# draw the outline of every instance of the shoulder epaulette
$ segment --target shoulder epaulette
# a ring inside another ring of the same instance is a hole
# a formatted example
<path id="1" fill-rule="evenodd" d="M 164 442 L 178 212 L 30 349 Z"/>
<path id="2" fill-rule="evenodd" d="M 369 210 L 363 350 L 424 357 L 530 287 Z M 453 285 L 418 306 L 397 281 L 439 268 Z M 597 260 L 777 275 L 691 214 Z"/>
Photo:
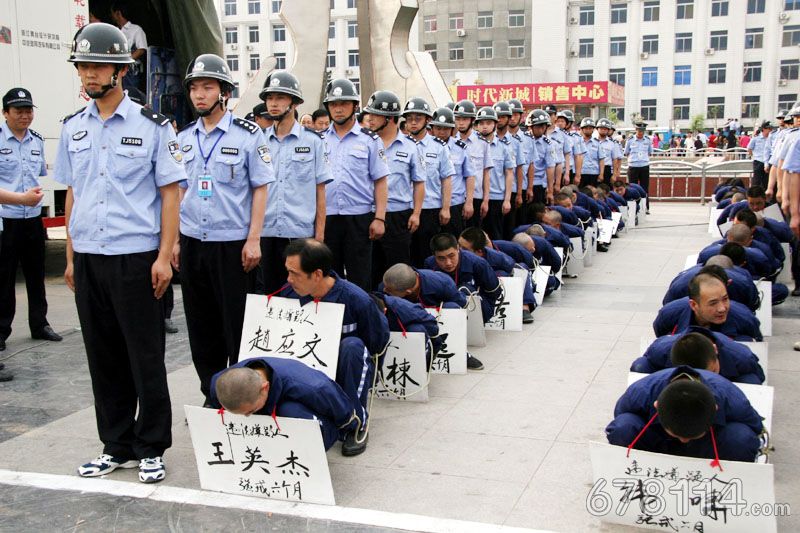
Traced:
<path id="1" fill-rule="evenodd" d="M 406 138 L 415 144 L 417 144 L 419 143 L 412 135 L 408 134 L 407 133 Z"/>
<path id="2" fill-rule="evenodd" d="M 179 131 L 179 133 L 184 131 L 192 127 L 196 124 L 197 121 L 196 120 L 187 124 L 182 128 Z"/>
<path id="3" fill-rule="evenodd" d="M 34 130 L 32 129 L 27 130 L 35 137 L 43 141 L 44 140 L 43 136 Z"/>
<path id="4" fill-rule="evenodd" d="M 463 141 L 462 140 L 456 139 L 454 143 L 457 146 L 463 149 L 465 149 L 467 148 L 467 144 Z"/>
<path id="5" fill-rule="evenodd" d="M 141 114 L 145 117 L 152 121 L 161 126 L 167 125 L 171 120 L 166 116 L 146 108 L 142 107 L 141 110 Z"/>
<path id="6" fill-rule="evenodd" d="M 525 131 L 524 134 L 525 135 L 531 138 L 534 138 L 533 133 L 529 131 Z"/>
<path id="7" fill-rule="evenodd" d="M 312 133 L 316 135 L 322 139 L 324 139 L 324 134 L 323 132 L 312 129 L 313 128 L 304 127 L 304 129 L 308 132 Z"/>
<path id="8" fill-rule="evenodd" d="M 75 116 L 79 114 L 87 108 L 83 107 L 70 114 L 66 116 L 62 119 L 62 123 L 65 123 Z"/>
<path id="9" fill-rule="evenodd" d="M 539 138 L 545 139 L 544 140 L 547 144 L 551 144 L 552 142 L 550 138 L 545 135 Z"/>
<path id="10" fill-rule="evenodd" d="M 504 137 L 499 139 L 502 143 L 507 145 L 510 144 L 511 141 L 508 139 Z"/>
<path id="11" fill-rule="evenodd" d="M 448 142 L 439 138 L 435 136 L 433 136 L 433 140 L 441 145 L 445 146 L 449 143 Z"/>
<path id="12" fill-rule="evenodd" d="M 519 135 L 517 132 L 516 134 L 512 134 L 512 137 L 517 140 L 521 140 Z"/>
<path id="13" fill-rule="evenodd" d="M 361 132 L 369 136 L 373 139 L 378 139 L 379 135 L 370 129 L 365 127 L 361 128 Z"/>
<path id="14" fill-rule="evenodd" d="M 260 131 L 260 127 L 256 124 L 247 120 L 237 117 L 233 117 L 232 123 L 248 131 L 252 134 L 254 134 Z"/>

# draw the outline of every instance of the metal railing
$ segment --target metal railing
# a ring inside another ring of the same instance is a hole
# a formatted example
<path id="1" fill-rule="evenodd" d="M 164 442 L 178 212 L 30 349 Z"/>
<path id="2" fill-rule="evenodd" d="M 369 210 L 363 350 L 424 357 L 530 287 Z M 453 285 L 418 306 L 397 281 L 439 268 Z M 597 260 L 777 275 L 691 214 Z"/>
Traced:
<path id="1" fill-rule="evenodd" d="M 748 159 L 748 152 L 747 148 L 738 147 L 730 149 L 704 148 L 700 149 L 686 148 L 654 149 L 651 159 L 669 159 L 676 158 L 684 160 L 694 161 L 708 157 L 718 158 L 722 161 L 738 161 Z"/>

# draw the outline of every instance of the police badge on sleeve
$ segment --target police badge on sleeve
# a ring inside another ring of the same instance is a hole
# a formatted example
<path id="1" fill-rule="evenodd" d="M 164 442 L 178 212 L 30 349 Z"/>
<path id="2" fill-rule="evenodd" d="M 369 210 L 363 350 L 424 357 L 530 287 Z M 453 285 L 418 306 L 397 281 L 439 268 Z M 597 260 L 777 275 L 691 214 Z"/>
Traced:
<path id="1" fill-rule="evenodd" d="M 181 151 L 180 146 L 177 141 L 172 140 L 168 144 L 168 149 L 171 155 L 175 161 L 179 163 L 182 162 L 182 155 Z"/>
<path id="2" fill-rule="evenodd" d="M 262 145 L 257 148 L 257 152 L 259 156 L 264 163 L 271 163 L 271 156 L 269 148 L 267 145 Z"/>

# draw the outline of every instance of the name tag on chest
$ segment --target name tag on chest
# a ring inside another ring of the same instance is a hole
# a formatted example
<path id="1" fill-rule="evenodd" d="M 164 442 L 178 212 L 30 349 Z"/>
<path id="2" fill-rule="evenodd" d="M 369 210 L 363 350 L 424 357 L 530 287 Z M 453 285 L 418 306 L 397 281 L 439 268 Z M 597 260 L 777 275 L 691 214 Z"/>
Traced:
<path id="1" fill-rule="evenodd" d="M 311 151 L 310 147 L 295 147 L 294 151 L 296 152 L 294 153 L 310 153 Z"/>
<path id="2" fill-rule="evenodd" d="M 121 144 L 123 145 L 142 146 L 143 142 L 141 138 L 127 137 L 122 137 L 121 140 Z"/>
<path id="3" fill-rule="evenodd" d="M 239 153 L 239 149 L 237 148 L 227 147 L 223 147 L 219 150 L 222 154 L 231 155 L 238 155 Z"/>
<path id="4" fill-rule="evenodd" d="M 209 198 L 213 196 L 213 179 L 211 175 L 199 175 L 198 179 L 197 189 L 199 198 Z"/>

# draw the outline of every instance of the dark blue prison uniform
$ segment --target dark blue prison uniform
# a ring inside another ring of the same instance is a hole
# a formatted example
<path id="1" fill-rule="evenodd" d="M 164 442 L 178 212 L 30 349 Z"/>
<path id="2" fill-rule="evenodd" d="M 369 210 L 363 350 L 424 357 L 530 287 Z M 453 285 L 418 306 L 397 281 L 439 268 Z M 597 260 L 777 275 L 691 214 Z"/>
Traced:
<path id="1" fill-rule="evenodd" d="M 732 198 L 725 198 L 717 204 L 716 209 L 720 209 L 724 210 L 727 207 L 732 203 Z"/>
<path id="2" fill-rule="evenodd" d="M 482 314 L 485 323 L 489 321 L 494 314 L 495 306 L 500 303 L 500 299 L 502 295 L 502 288 L 494 271 L 486 260 L 466 250 L 459 250 L 459 264 L 453 274 L 445 273 L 454 280 L 459 289 L 464 288 L 472 292 L 477 292 L 481 299 Z M 434 256 L 429 256 L 425 261 L 426 268 L 442 272 L 437 265 Z"/>
<path id="3" fill-rule="evenodd" d="M 754 340 L 759 342 L 764 339 L 760 331 L 760 322 L 746 306 L 735 301 L 730 301 L 730 308 L 726 321 L 720 325 L 713 324 L 708 329 L 721 333 L 735 340 L 749 342 Z M 653 327 L 656 337 L 682 332 L 690 326 L 696 325 L 694 314 L 690 307 L 688 296 L 674 301 L 663 306 L 653 323 Z"/>
<path id="4" fill-rule="evenodd" d="M 631 188 L 638 194 L 641 199 L 647 198 L 647 193 L 643 187 L 637 183 L 630 183 L 625 187 L 630 188 Z"/>
<path id="5" fill-rule="evenodd" d="M 625 198 L 614 191 L 610 190 L 608 194 L 611 199 L 612 199 L 620 205 L 623 206 L 627 206 L 627 202 Z"/>
<path id="6" fill-rule="evenodd" d="M 786 222 L 777 221 L 769 218 L 763 218 L 764 228 L 771 232 L 779 242 L 786 243 L 794 243 L 794 238 L 792 232 L 789 226 Z"/>
<path id="7" fill-rule="evenodd" d="M 443 272 L 427 269 L 414 269 L 418 277 L 419 283 L 419 293 L 416 301 L 409 299 L 407 300 L 413 303 L 418 303 L 426 308 L 447 308 L 454 309 L 465 308 L 467 304 L 466 296 L 459 290 L 452 278 Z M 378 287 L 379 291 L 385 292 L 383 282 Z"/>
<path id="8" fill-rule="evenodd" d="M 554 246 L 545 238 L 531 235 L 531 237 L 534 241 L 535 247 L 534 257 L 538 260 L 540 265 L 545 266 L 549 266 L 551 269 L 546 286 L 544 295 L 547 296 L 560 287 L 561 283 L 556 275 L 562 265 L 561 259 L 557 253 Z"/>
<path id="9" fill-rule="evenodd" d="M 485 258 L 495 272 L 500 277 L 513 277 L 513 270 L 516 265 L 514 259 L 510 256 L 501 251 L 490 248 L 484 248 Z M 526 276 L 523 288 L 523 304 L 530 306 L 532 311 L 536 307 L 536 303 L 534 295 L 534 288 L 530 276 Z"/>
<path id="10" fill-rule="evenodd" d="M 759 308 L 760 302 L 759 292 L 753 281 L 750 273 L 742 267 L 735 266 L 725 270 L 730 280 L 727 287 L 729 298 L 744 305 L 753 311 Z M 662 301 L 662 305 L 684 297 L 688 297 L 688 288 L 691 280 L 705 266 L 701 265 L 695 265 L 677 275 L 671 283 Z"/>
<path id="11" fill-rule="evenodd" d="M 767 267 L 770 273 L 773 274 L 781 268 L 785 255 L 781 249 L 780 253 L 783 258 L 779 259 L 774 253 L 770 245 L 754 238 L 751 244 L 748 248 L 759 250 L 765 257 L 767 261 Z M 720 247 L 727 243 L 727 239 L 723 238 L 711 243 L 720 245 Z M 774 242 L 780 249 L 780 244 L 773 237 Z M 764 233 L 769 234 L 769 232 L 762 229 Z"/>
<path id="12" fill-rule="evenodd" d="M 728 185 L 720 185 L 715 189 L 714 193 L 714 198 L 719 204 L 729 192 L 733 193 L 737 192 L 746 193 L 746 191 L 742 188 L 737 186 L 735 187 Z"/>
<path id="13" fill-rule="evenodd" d="M 782 265 L 786 258 L 785 252 L 778 238 L 768 229 L 763 227 L 757 226 L 753 234 L 754 242 L 759 242 L 768 246 L 769 250 L 778 262 L 778 269 Z"/>
<path id="14" fill-rule="evenodd" d="M 534 268 L 534 255 L 523 246 L 520 244 L 512 241 L 500 240 L 494 240 L 492 243 L 495 249 L 504 253 L 512 258 L 515 263 L 524 265 L 528 268 Z"/>
<path id="15" fill-rule="evenodd" d="M 567 208 L 563 207 L 559 205 L 555 205 L 548 208 L 554 210 L 561 214 L 562 218 L 562 222 L 574 225 L 579 225 L 580 222 L 576 214 L 571 210 Z"/>
<path id="16" fill-rule="evenodd" d="M 771 264 L 769 260 L 758 247 L 744 247 L 746 260 L 745 267 L 751 274 L 754 279 L 767 278 L 774 272 Z M 707 246 L 699 253 L 697 263 L 704 265 L 712 256 L 719 255 L 723 244 L 716 242 Z"/>
<path id="17" fill-rule="evenodd" d="M 595 199 L 589 196 L 582 192 L 578 191 L 574 194 L 576 194 L 576 200 L 574 205 L 576 205 L 590 212 L 592 218 L 600 218 L 599 208 Z"/>
<path id="18" fill-rule="evenodd" d="M 718 217 L 717 221 L 717 225 L 719 226 L 727 222 L 735 219 L 735 215 L 741 210 L 749 207 L 747 200 L 743 200 L 738 202 L 729 204 L 728 206 L 724 208 L 722 212 Z"/>
<path id="19" fill-rule="evenodd" d="M 351 399 L 360 419 L 365 423 L 367 416 L 367 398 L 374 378 L 375 368 L 371 355 L 382 353 L 389 340 L 389 330 L 387 320 L 366 292 L 355 284 L 339 277 L 333 270 L 327 274 L 335 278 L 334 287 L 319 301 L 344 304 L 344 311 L 336 381 Z M 310 295 L 300 296 L 290 287 L 286 287 L 279 295 L 284 297 L 298 299 L 303 306 L 314 300 Z"/>
<path id="20" fill-rule="evenodd" d="M 573 238 L 578 238 L 583 239 L 585 231 L 578 226 L 566 223 L 562 221 L 559 229 L 568 239 Z"/>
<path id="21" fill-rule="evenodd" d="M 240 361 L 229 368 L 247 367 L 252 369 L 263 368 L 267 369 L 270 384 L 265 406 L 254 414 L 314 420 L 319 421 L 326 451 L 330 449 L 339 439 L 343 439 L 348 431 L 356 428 L 358 422 L 351 400 L 338 384 L 321 372 L 308 366 L 297 360 L 272 357 L 257 357 Z M 213 375 L 210 382 L 210 404 L 215 408 L 222 407 L 216 395 L 216 381 L 228 368 Z"/>
<path id="22" fill-rule="evenodd" d="M 754 384 L 759 385 L 764 383 L 765 375 L 758 358 L 747 346 L 732 340 L 720 333 L 696 326 L 692 326 L 680 334 L 663 336 L 656 339 L 648 348 L 643 355 L 635 360 L 631 366 L 630 371 L 650 374 L 662 369 L 674 367 L 671 360 L 671 350 L 676 341 L 686 334 L 692 332 L 700 332 L 704 334 L 713 336 L 717 351 L 720 368 L 719 374 L 733 382 Z"/>
<path id="23" fill-rule="evenodd" d="M 720 460 L 753 462 L 760 448 L 759 436 L 763 429 L 762 418 L 753 408 L 741 390 L 727 379 L 710 371 L 698 370 L 685 366 L 655 372 L 631 384 L 616 404 L 614 412 L 615 417 L 605 429 L 608 443 L 625 447 L 629 446 L 656 412 L 654 404 L 661 392 L 674 378 L 683 373 L 693 376 L 709 388 L 713 394 L 718 408 L 713 421 L 713 429 Z M 700 438 L 685 444 L 667 434 L 657 417 L 635 444 L 634 449 L 673 455 L 713 459 L 714 453 L 710 431 Z"/>
<path id="24" fill-rule="evenodd" d="M 406 300 L 376 291 L 374 295 L 382 300 L 386 306 L 386 316 L 390 332 L 418 332 L 424 334 L 426 342 L 426 361 L 429 366 L 432 355 L 428 349 L 427 341 L 431 342 L 434 354 L 439 352 L 442 342 L 439 336 L 439 327 L 435 317 L 419 304 L 410 302 Z"/>

